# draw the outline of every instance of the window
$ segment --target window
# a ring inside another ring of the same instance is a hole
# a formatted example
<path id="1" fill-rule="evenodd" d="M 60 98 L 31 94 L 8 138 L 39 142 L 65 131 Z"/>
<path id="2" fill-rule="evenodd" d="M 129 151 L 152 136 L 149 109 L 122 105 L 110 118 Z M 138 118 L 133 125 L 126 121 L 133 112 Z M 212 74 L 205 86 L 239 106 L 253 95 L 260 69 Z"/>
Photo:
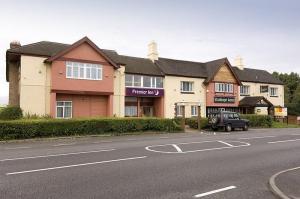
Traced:
<path id="1" fill-rule="evenodd" d="M 233 84 L 227 83 L 215 83 L 215 92 L 220 92 L 233 93 Z"/>
<path id="2" fill-rule="evenodd" d="M 269 87 L 267 86 L 260 86 L 260 93 L 268 93 Z"/>
<path id="3" fill-rule="evenodd" d="M 278 97 L 278 88 L 274 87 L 271 87 L 270 90 L 270 96 L 276 97 L 277 95 Z"/>
<path id="4" fill-rule="evenodd" d="M 181 92 L 188 92 L 192 93 L 194 90 L 194 82 L 182 81 L 181 82 Z"/>
<path id="5" fill-rule="evenodd" d="M 72 116 L 72 102 L 70 101 L 57 101 L 56 104 L 56 117 L 59 118 L 71 118 Z"/>
<path id="6" fill-rule="evenodd" d="M 250 93 L 250 86 L 241 86 L 240 89 L 240 95 L 249 95 Z"/>
<path id="7" fill-rule="evenodd" d="M 102 80 L 102 66 L 98 64 L 81 63 L 75 62 L 66 62 L 66 77 L 69 78 L 78 79 L 97 80 Z"/>
<path id="8" fill-rule="evenodd" d="M 180 105 L 177 105 L 176 108 L 176 116 L 183 116 L 183 112 L 184 106 Z"/>
<path id="9" fill-rule="evenodd" d="M 136 117 L 137 115 L 137 106 L 125 106 L 125 116 L 130 117 Z"/>
<path id="10" fill-rule="evenodd" d="M 125 86 L 128 87 L 132 87 L 149 88 L 163 88 L 163 79 L 162 77 L 144 76 L 136 75 L 126 74 L 125 77 Z"/>
<path id="11" fill-rule="evenodd" d="M 191 116 L 197 116 L 198 114 L 198 106 L 194 105 L 192 105 L 191 108 Z"/>

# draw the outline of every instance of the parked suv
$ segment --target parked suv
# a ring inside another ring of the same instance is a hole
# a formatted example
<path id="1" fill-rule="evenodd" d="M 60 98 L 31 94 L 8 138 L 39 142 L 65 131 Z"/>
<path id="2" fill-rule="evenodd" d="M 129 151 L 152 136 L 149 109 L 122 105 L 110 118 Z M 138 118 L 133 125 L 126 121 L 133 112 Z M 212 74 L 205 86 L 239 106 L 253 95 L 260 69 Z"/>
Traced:
<path id="1" fill-rule="evenodd" d="M 224 128 L 226 132 L 227 131 L 231 131 L 235 129 L 236 128 L 241 128 L 245 131 L 247 131 L 249 126 L 249 120 L 243 119 L 240 118 L 239 114 L 235 112 L 223 111 L 219 111 L 217 112 L 212 112 L 208 114 L 208 123 L 213 130 L 216 130 L 220 128 Z"/>

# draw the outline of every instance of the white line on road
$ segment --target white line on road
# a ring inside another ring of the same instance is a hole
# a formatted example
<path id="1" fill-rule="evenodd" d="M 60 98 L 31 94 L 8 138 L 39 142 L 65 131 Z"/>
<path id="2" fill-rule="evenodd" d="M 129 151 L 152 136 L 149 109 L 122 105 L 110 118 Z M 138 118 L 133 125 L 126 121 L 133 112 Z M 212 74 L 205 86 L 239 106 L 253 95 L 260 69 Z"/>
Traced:
<path id="1" fill-rule="evenodd" d="M 62 144 L 57 144 L 51 146 L 57 147 L 62 146 L 67 146 L 77 144 L 75 143 L 60 143 Z"/>
<path id="2" fill-rule="evenodd" d="M 232 145 L 226 142 L 222 141 L 218 141 L 218 142 L 226 145 L 232 147 L 234 147 L 234 145 Z"/>
<path id="3" fill-rule="evenodd" d="M 146 156 L 141 156 L 139 157 L 134 157 L 118 159 L 104 161 L 96 162 L 85 163 L 81 164 L 69 165 L 56 167 L 52 167 L 40 169 L 30 170 L 16 172 L 6 173 L 6 175 L 14 175 L 28 173 L 38 172 L 43 171 L 54 170 L 68 168 L 84 166 L 90 165 L 101 164 L 109 163 L 114 162 L 124 161 L 131 160 L 142 159 L 148 157 Z"/>
<path id="4" fill-rule="evenodd" d="M 172 146 L 178 151 L 176 152 L 182 153 L 182 151 L 176 144 L 172 144 Z"/>
<path id="5" fill-rule="evenodd" d="M 22 149 L 28 149 L 33 147 L 29 147 L 23 146 L 25 147 L 8 147 L 3 149 L 8 150 Z"/>
<path id="6" fill-rule="evenodd" d="M 50 157 L 65 156 L 71 155 L 84 154 L 92 153 L 103 152 L 112 151 L 116 149 L 104 149 L 102 150 L 86 151 L 80 152 L 76 152 L 60 154 L 41 155 L 37 156 L 31 156 L 15 158 L 9 158 L 0 160 L 0 162 L 10 161 L 17 160 L 31 159 L 40 158 Z"/>
<path id="7" fill-rule="evenodd" d="M 258 139 L 267 138 L 278 137 L 276 136 L 263 136 L 261 137 L 252 137 L 238 138 L 239 139 L 243 139 L 247 140 L 252 139 Z"/>
<path id="8" fill-rule="evenodd" d="M 198 198 L 213 194 L 229 190 L 234 189 L 237 187 L 235 186 L 231 186 L 227 187 L 211 191 L 199 194 L 194 196 L 196 198 Z"/>
<path id="9" fill-rule="evenodd" d="M 170 137 L 159 137 L 159 139 L 168 139 Z"/>
<path id="10" fill-rule="evenodd" d="M 268 142 L 268 144 L 272 144 L 281 143 L 287 142 L 300 141 L 300 139 L 296 139 L 292 140 L 285 140 L 270 142 Z"/>

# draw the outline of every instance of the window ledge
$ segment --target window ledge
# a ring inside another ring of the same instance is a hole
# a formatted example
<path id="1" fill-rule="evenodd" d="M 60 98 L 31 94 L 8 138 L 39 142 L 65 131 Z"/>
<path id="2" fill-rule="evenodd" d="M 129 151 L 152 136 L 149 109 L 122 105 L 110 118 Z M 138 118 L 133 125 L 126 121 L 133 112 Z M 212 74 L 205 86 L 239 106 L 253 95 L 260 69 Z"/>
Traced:
<path id="1" fill-rule="evenodd" d="M 276 96 L 269 95 L 271 96 L 269 97 L 278 97 L 278 95 Z"/>
<path id="2" fill-rule="evenodd" d="M 250 96 L 250 94 L 240 94 L 240 96 Z"/>
<path id="3" fill-rule="evenodd" d="M 181 91 L 181 94 L 195 94 L 195 92 L 183 91 Z"/>

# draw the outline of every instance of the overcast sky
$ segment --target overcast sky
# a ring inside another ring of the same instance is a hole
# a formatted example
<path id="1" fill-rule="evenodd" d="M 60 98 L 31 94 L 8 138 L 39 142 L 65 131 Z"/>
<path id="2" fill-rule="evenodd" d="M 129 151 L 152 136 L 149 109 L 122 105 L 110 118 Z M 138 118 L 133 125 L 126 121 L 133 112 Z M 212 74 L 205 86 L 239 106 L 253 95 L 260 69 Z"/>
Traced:
<path id="1" fill-rule="evenodd" d="M 45 40 L 72 44 L 86 35 L 101 48 L 114 49 L 120 54 L 143 57 L 147 56 L 147 44 L 154 39 L 158 44 L 159 56 L 165 57 L 203 62 L 224 57 L 228 57 L 232 64 L 237 54 L 242 56 L 246 67 L 265 69 L 271 72 L 275 71 L 284 72 L 300 72 L 300 1 L 296 0 L 175 0 L 133 0 L 129 1 L 123 0 L 118 1 L 110 0 L 105 1 L 85 0 L 78 1 L 74 0 L 67 1 L 61 0 L 44 1 L 40 0 L 15 1 L 10 0 L 0 2 L 0 104 L 7 102 L 8 98 L 8 84 L 5 79 L 5 53 L 11 40 L 19 40 L 22 45 Z"/>

